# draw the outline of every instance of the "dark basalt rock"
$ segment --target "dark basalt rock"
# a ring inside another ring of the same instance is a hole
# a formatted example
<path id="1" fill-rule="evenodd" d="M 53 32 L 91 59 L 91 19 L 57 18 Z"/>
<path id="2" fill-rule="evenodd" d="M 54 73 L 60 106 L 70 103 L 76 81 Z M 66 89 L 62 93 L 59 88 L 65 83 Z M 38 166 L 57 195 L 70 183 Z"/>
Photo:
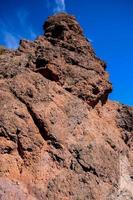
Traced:
<path id="1" fill-rule="evenodd" d="M 131 147 L 133 143 L 133 108 L 131 107 L 127 107 L 129 106 L 122 105 L 120 109 L 117 111 L 119 111 L 118 118 L 117 122 L 119 127 L 121 127 L 123 131 L 122 132 L 122 137 L 125 143 Z"/>

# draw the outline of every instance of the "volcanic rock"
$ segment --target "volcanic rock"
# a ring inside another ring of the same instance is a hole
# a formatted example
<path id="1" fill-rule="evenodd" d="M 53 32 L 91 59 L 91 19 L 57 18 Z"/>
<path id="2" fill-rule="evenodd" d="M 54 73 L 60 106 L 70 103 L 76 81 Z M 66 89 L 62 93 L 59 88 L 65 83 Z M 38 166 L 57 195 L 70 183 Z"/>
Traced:
<path id="1" fill-rule="evenodd" d="M 64 13 L 60 13 L 48 18 L 44 25 L 44 35 L 40 36 L 34 41 L 21 40 L 18 50 L 5 50 L 0 56 L 0 200 L 91 200 L 133 199 L 133 108 L 114 102 L 108 100 L 108 95 L 112 90 L 112 86 L 108 79 L 108 75 L 105 62 L 96 57 L 90 42 L 86 39 L 80 26 L 74 17 Z"/>

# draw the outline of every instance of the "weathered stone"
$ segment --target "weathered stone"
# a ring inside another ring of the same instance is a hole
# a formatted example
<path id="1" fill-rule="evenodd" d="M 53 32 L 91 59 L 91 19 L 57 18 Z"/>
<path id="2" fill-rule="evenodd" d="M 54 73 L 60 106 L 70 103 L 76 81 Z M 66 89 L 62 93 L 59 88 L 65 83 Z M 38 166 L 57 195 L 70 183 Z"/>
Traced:
<path id="1" fill-rule="evenodd" d="M 56 199 L 61 200 L 101 200 L 124 198 L 120 195 L 131 193 L 130 198 L 132 200 L 132 183 L 133 161 L 132 135 L 133 133 L 133 109 L 111 101 L 107 100 L 108 95 L 112 89 L 111 85 L 108 80 L 108 75 L 105 70 L 106 64 L 96 56 L 91 46 L 90 42 L 85 39 L 83 32 L 75 18 L 66 14 L 61 13 L 48 18 L 44 26 L 45 32 L 44 36 L 40 36 L 33 42 L 22 40 L 18 49 L 14 51 L 6 51 L 0 55 L 0 200 L 16 200 L 20 199 L 29 200 L 52 200 Z M 125 188 L 121 184 L 121 178 L 125 178 L 126 182 L 122 181 Z"/>

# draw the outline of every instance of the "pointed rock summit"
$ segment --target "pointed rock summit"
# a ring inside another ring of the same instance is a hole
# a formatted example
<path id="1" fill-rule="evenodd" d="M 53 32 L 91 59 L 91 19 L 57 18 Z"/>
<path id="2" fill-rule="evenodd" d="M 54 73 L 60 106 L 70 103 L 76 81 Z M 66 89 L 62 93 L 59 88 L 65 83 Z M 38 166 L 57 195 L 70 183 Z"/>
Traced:
<path id="1" fill-rule="evenodd" d="M 68 39 L 72 36 L 70 35 L 83 35 L 83 32 L 79 24 L 74 16 L 69 15 L 65 13 L 60 13 L 58 14 L 57 14 L 48 18 L 49 19 L 45 22 L 43 27 L 45 32 L 45 36 L 48 37 L 50 36 L 56 38 L 63 39 Z"/>
<path id="2" fill-rule="evenodd" d="M 108 100 L 108 95 L 112 90 L 112 86 L 109 80 L 105 62 L 98 58 L 93 50 L 90 42 L 86 39 L 80 26 L 75 17 L 69 15 L 65 13 L 60 13 L 53 16 L 49 17 L 43 26 L 44 31 L 44 35 L 39 36 L 35 41 L 21 40 L 18 50 L 5 50 L 0 52 L 0 200 L 8 200 L 89 200 L 106 200 L 123 199 L 125 194 L 128 199 L 132 199 L 132 192 L 130 188 L 132 187 L 133 159 L 133 108 L 114 102 Z M 123 174 L 120 170 L 126 167 L 126 169 Z M 128 175 L 128 185 L 126 185 L 126 178 Z M 125 180 L 123 186 L 121 180 Z"/>

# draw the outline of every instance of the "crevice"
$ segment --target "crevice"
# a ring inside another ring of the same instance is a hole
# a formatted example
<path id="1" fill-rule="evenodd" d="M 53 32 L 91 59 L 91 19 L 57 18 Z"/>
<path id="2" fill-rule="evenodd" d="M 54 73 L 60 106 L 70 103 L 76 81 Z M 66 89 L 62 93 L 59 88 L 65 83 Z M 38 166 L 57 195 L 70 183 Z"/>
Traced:
<path id="1" fill-rule="evenodd" d="M 45 67 L 46 65 L 46 63 L 47 65 L 49 61 L 47 59 L 38 57 L 36 60 L 36 68 L 39 69 L 41 67 Z"/>
<path id="2" fill-rule="evenodd" d="M 18 153 L 22 160 L 23 158 L 24 160 L 24 150 L 21 143 L 19 139 L 19 135 L 20 131 L 18 128 L 16 134 L 17 138 L 17 142 L 16 140 L 17 144 L 17 149 Z"/>
<path id="3" fill-rule="evenodd" d="M 92 88 L 92 93 L 95 95 L 97 95 L 100 91 L 98 87 L 94 85 L 93 90 Z"/>
<path id="4" fill-rule="evenodd" d="M 35 72 L 38 72 L 39 73 L 49 80 L 57 82 L 58 80 L 59 82 L 59 78 L 58 75 L 53 72 L 52 70 L 48 68 L 47 64 L 49 63 L 49 60 L 45 58 L 39 58 L 41 57 L 37 58 L 36 63 L 36 68 Z"/>
<path id="5" fill-rule="evenodd" d="M 106 104 L 106 101 L 107 103 L 109 93 L 113 92 L 111 91 L 113 90 L 110 90 L 106 92 L 100 97 L 100 100 L 102 104 L 102 106 Z"/>
<path id="6" fill-rule="evenodd" d="M 122 132 L 122 136 L 121 137 L 125 144 L 130 148 L 130 141 L 132 141 L 133 136 L 133 132 L 123 131 Z"/>
<path id="7" fill-rule="evenodd" d="M 9 139 L 15 143 L 16 143 L 16 136 L 17 135 L 13 134 L 7 130 L 4 126 L 0 124 L 0 137 L 3 137 L 7 139 L 8 140 Z"/>
<path id="8" fill-rule="evenodd" d="M 96 176 L 99 177 L 97 173 L 95 168 L 91 166 L 86 166 L 81 163 L 81 159 L 77 159 L 76 157 L 76 159 L 78 163 L 82 168 L 84 172 L 88 172 L 91 173 Z"/>
<path id="9" fill-rule="evenodd" d="M 113 151 L 117 151 L 117 148 L 113 141 L 109 138 L 106 139 L 105 137 L 105 140 L 112 150 L 113 148 Z"/>
<path id="10" fill-rule="evenodd" d="M 48 144 L 53 146 L 57 149 L 61 149 L 62 148 L 60 144 L 58 142 L 55 136 L 50 133 L 49 132 L 47 128 L 47 127 L 42 120 L 43 119 L 39 119 L 33 111 L 31 107 L 27 104 L 25 104 L 29 113 L 31 116 L 36 126 L 39 130 L 40 133 L 44 140 L 48 142 Z"/>
<path id="11" fill-rule="evenodd" d="M 80 154 L 78 150 L 74 150 L 74 154 L 75 154 L 74 156 L 73 154 L 70 150 L 70 152 L 73 156 L 76 160 L 83 170 L 84 172 L 88 172 L 98 177 L 99 177 L 98 173 L 97 173 L 95 168 L 89 165 L 87 166 L 85 166 L 81 161 L 85 162 L 80 158 Z"/>
<path id="12" fill-rule="evenodd" d="M 40 133 L 43 139 L 48 142 L 48 144 L 53 146 L 54 148 L 58 149 L 62 149 L 62 147 L 57 140 L 55 136 L 50 133 L 49 133 L 48 129 L 46 125 L 42 120 L 43 119 L 38 118 L 38 116 L 33 111 L 29 104 L 30 103 L 25 102 L 21 97 L 16 94 L 16 92 L 12 91 L 12 92 L 17 99 L 26 106 L 27 110 L 31 117 L 33 121 Z M 21 151 L 21 147 L 19 150 Z"/>
<path id="13" fill-rule="evenodd" d="M 0 153 L 3 154 L 9 154 L 14 150 L 10 147 L 8 146 L 4 148 L 0 148 Z"/>
<path id="14" fill-rule="evenodd" d="M 50 151 L 48 152 L 53 160 L 58 162 L 60 164 L 64 164 L 64 162 L 65 160 L 56 154 Z"/>
<path id="15" fill-rule="evenodd" d="M 58 75 L 56 75 L 53 71 L 46 67 L 42 67 L 38 68 L 35 72 L 37 72 L 41 74 L 42 76 L 43 74 L 43 77 L 47 78 L 49 80 L 57 82 L 59 81 L 59 79 Z"/>
<path id="16" fill-rule="evenodd" d="M 84 172 L 88 172 L 91 173 L 96 176 L 99 177 L 96 171 L 96 169 L 91 166 L 86 166 L 81 163 L 79 159 L 77 159 L 78 164 L 79 163 L 82 168 Z"/>

